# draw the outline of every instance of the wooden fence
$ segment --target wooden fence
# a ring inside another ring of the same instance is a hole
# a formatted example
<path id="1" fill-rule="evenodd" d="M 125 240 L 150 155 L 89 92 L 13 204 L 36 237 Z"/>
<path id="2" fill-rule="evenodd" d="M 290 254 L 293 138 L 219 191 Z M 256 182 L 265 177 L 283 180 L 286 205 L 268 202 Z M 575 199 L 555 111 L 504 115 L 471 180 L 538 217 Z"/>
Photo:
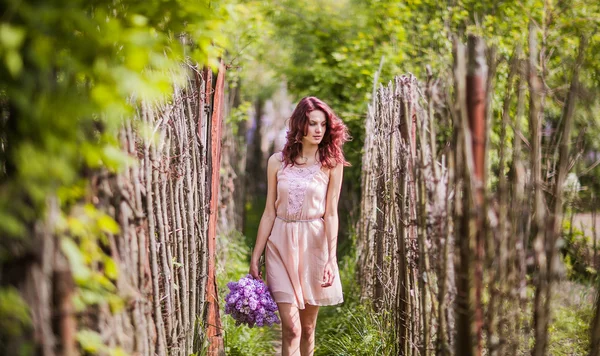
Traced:
<path id="1" fill-rule="evenodd" d="M 543 180 L 540 167 L 541 115 L 536 33 L 532 28 L 528 62 L 518 50 L 509 62 L 508 82 L 502 110 L 497 184 L 490 190 L 486 158 L 489 152 L 491 90 L 497 62 L 493 48 L 486 49 L 481 39 L 471 36 L 467 47 L 456 41 L 454 51 L 454 67 L 448 80 L 432 78 L 431 73 L 423 84 L 411 75 L 397 77 L 385 87 L 379 88 L 368 110 L 363 161 L 361 216 L 358 225 L 358 273 L 364 299 L 373 300 L 373 306 L 394 328 L 392 339 L 396 355 L 482 355 L 516 355 L 522 353 L 544 355 L 547 351 L 551 291 L 557 278 L 557 240 L 561 234 L 562 210 L 562 188 L 568 167 L 569 141 L 578 71 L 583 56 L 578 57 L 562 119 L 560 153 L 546 166 L 555 168 L 554 174 Z M 527 294 L 527 255 L 534 256 L 531 276 L 536 298 L 528 305 Z M 525 116 L 527 90 L 529 94 L 529 137 L 525 139 L 520 126 Z M 507 140 L 507 132 L 512 133 L 512 141 Z M 586 45 L 582 38 L 580 54 Z M 529 339 L 535 340 L 531 351 Z"/>
<path id="2" fill-rule="evenodd" d="M 214 266 L 219 181 L 220 147 L 223 97 L 224 67 L 221 67 L 213 91 L 211 70 L 189 69 L 186 85 L 176 86 L 170 100 L 158 103 L 142 102 L 134 119 L 125 121 L 118 137 L 122 148 L 135 161 L 119 174 L 106 171 L 91 174 L 90 193 L 86 198 L 98 211 L 111 217 L 118 223 L 119 233 L 106 234 L 108 240 L 98 243 L 115 264 L 114 297 L 90 303 L 83 311 L 76 310 L 72 302 L 74 294 L 86 298 L 72 281 L 78 271 L 69 268 L 78 266 L 67 263 L 60 247 L 64 238 L 56 236 L 49 227 L 55 226 L 58 206 L 54 199 L 49 199 L 48 222 L 38 224 L 39 261 L 21 266 L 27 270 L 24 280 L 17 286 L 31 310 L 34 343 L 42 355 L 78 354 L 75 334 L 81 336 L 83 346 L 99 342 L 97 352 L 106 352 L 105 347 L 136 355 L 188 355 L 206 348 L 211 356 L 223 353 Z M 109 265 L 100 260 L 90 263 L 94 271 L 104 274 Z M 100 336 L 96 342 L 91 334 L 81 334 L 80 330 L 87 330 Z M 75 235 L 66 239 L 80 243 Z"/>
<path id="3" fill-rule="evenodd" d="M 155 354 L 188 355 L 201 349 L 206 336 L 212 339 L 221 333 L 213 328 L 220 328 L 214 271 L 214 257 L 219 174 L 220 126 L 222 121 L 223 67 L 217 79 L 213 103 L 212 74 L 208 69 L 200 73 L 191 68 L 186 87 L 176 87 L 172 99 L 168 102 L 153 105 L 143 103 L 135 120 L 127 123 L 120 137 L 123 146 L 131 156 L 139 157 L 139 164 L 128 169 L 125 174 L 98 181 L 99 189 L 115 187 L 104 194 L 108 199 L 103 203 L 107 210 L 115 207 L 114 217 L 119 223 L 122 232 L 115 240 L 113 255 L 118 257 L 122 272 L 117 282 L 139 292 L 126 312 L 113 316 L 105 315 L 115 326 L 109 330 L 118 330 L 107 343 L 121 344 L 120 336 L 134 335 L 126 350 L 143 354 Z M 142 129 L 137 131 L 132 125 Z"/>

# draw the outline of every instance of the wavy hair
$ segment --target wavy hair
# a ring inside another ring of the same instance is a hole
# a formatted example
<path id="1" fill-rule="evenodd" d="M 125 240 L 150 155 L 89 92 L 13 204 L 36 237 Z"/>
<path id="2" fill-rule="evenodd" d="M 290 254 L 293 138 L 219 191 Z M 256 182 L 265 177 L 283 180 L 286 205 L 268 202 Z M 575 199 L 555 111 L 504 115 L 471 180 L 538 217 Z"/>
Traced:
<path id="1" fill-rule="evenodd" d="M 289 120 L 289 128 L 286 139 L 286 143 L 282 151 L 283 160 L 286 165 L 294 165 L 302 149 L 302 138 L 308 134 L 309 117 L 309 113 L 313 111 L 318 110 L 324 113 L 326 118 L 326 129 L 322 139 L 318 146 L 319 159 L 322 165 L 332 168 L 338 164 L 342 164 L 350 167 L 350 163 L 346 161 L 342 150 L 343 144 L 351 139 L 347 128 L 339 117 L 338 118 L 330 107 L 318 98 L 311 96 L 302 98 L 293 112 Z"/>

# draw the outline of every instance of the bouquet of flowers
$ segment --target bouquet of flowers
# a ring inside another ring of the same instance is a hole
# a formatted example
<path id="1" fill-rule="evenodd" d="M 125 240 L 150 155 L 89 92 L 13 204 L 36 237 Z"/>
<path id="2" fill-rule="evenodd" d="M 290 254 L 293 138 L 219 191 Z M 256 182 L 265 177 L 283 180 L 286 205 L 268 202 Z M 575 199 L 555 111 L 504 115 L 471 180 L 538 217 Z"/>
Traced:
<path id="1" fill-rule="evenodd" d="M 278 310 L 277 305 L 273 300 L 264 282 L 260 279 L 255 279 L 249 274 L 235 282 L 229 282 L 227 285 L 230 291 L 226 298 L 225 313 L 231 315 L 236 322 L 236 325 L 245 324 L 249 327 L 271 325 L 280 323 L 279 317 L 274 313 Z"/>

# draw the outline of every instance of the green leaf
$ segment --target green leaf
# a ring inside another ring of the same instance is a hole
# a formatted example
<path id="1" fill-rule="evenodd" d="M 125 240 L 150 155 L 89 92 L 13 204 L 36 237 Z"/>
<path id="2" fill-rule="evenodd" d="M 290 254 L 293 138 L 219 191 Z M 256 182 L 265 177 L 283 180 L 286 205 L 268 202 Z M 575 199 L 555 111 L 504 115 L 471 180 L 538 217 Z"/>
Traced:
<path id="1" fill-rule="evenodd" d="M 77 332 L 77 336 L 76 337 L 81 346 L 84 351 L 94 354 L 96 354 L 102 351 L 105 351 L 107 347 L 105 345 L 100 334 L 94 331 L 88 329 L 84 329 Z"/>
<path id="2" fill-rule="evenodd" d="M 0 231 L 4 231 L 7 235 L 12 236 L 19 236 L 23 235 L 25 231 L 25 227 L 23 225 L 14 215 L 7 211 L 0 210 Z"/>
<path id="3" fill-rule="evenodd" d="M 90 277 L 91 273 L 88 267 L 86 266 L 84 258 L 78 246 L 72 239 L 66 237 L 61 239 L 61 247 L 62 251 L 68 259 L 71 269 L 76 280 L 79 283 L 85 280 Z"/>
<path id="4" fill-rule="evenodd" d="M 145 26 L 148 22 L 148 18 L 144 16 L 137 14 L 133 14 L 135 15 L 131 16 L 131 23 L 136 26 L 141 27 Z"/>
<path id="5" fill-rule="evenodd" d="M 5 62 L 7 67 L 9 71 L 13 77 L 17 77 L 21 72 L 23 65 L 22 60 L 20 55 L 17 51 L 13 50 L 9 50 L 6 55 L 5 58 Z"/>
<path id="6" fill-rule="evenodd" d="M 109 350 L 109 356 L 128 356 L 130 355 L 121 348 L 119 347 L 116 348 L 112 349 Z"/>
<path id="7" fill-rule="evenodd" d="M 174 260 L 172 261 L 172 265 L 173 265 L 177 267 L 183 267 L 183 264 L 180 263 Z"/>
<path id="8" fill-rule="evenodd" d="M 120 312 L 125 307 L 125 303 L 123 299 L 123 298 L 120 297 L 112 294 L 108 296 L 108 302 L 111 312 L 111 313 L 115 314 Z"/>
<path id="9" fill-rule="evenodd" d="M 0 289 L 0 330 L 4 331 L 5 335 L 17 336 L 21 334 L 27 326 L 31 325 L 31 319 L 28 306 L 14 287 L 5 287 Z"/>
<path id="10" fill-rule="evenodd" d="M 107 215 L 102 215 L 98 218 L 97 223 L 99 228 L 103 231 L 112 234 L 118 234 L 120 230 L 120 228 L 117 222 L 111 217 Z"/>
<path id="11" fill-rule="evenodd" d="M 114 261 L 113 259 L 109 257 L 105 257 L 104 262 L 105 273 L 107 277 L 115 281 L 118 277 L 119 272 L 118 270 L 118 266 Z"/>
<path id="12" fill-rule="evenodd" d="M 11 24 L 4 23 L 0 25 L 0 43 L 4 48 L 9 49 L 15 49 L 20 47 L 25 37 L 26 32 L 23 28 L 10 25 Z"/>
<path id="13" fill-rule="evenodd" d="M 107 145 L 103 147 L 102 154 L 102 161 L 107 167 L 111 169 L 115 172 L 117 172 L 126 167 L 132 166 L 137 162 L 134 158 L 129 156 L 127 153 L 112 145 Z"/>

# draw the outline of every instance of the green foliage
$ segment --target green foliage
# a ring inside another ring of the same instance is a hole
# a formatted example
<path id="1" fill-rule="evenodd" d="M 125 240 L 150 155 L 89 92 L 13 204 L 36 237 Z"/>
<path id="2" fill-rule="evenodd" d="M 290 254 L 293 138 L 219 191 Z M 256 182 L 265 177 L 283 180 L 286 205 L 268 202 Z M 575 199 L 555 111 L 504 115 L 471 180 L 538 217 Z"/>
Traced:
<path id="1" fill-rule="evenodd" d="M 254 246 L 257 234 L 258 229 L 264 208 L 266 204 L 266 196 L 258 196 L 248 201 L 245 207 L 245 229 L 244 233 L 246 246 L 251 249 Z M 249 258 L 250 256 L 248 255 L 247 263 L 250 262 Z"/>
<path id="2" fill-rule="evenodd" d="M 595 293 L 595 286 L 571 281 L 557 281 L 553 289 L 550 310 L 550 322 L 548 330 L 548 355 L 587 355 L 589 351 L 589 330 L 594 314 L 593 308 Z M 528 355 L 535 342 L 533 332 L 532 324 L 534 297 L 535 292 L 533 285 L 528 285 L 526 291 L 527 306 L 524 310 L 525 314 L 523 320 L 530 320 L 522 326 L 520 336 L 523 342 L 517 355 Z"/>
<path id="3" fill-rule="evenodd" d="M 0 287 L 0 348 L 5 354 L 24 355 L 34 355 L 35 345 L 31 342 L 23 340 L 23 335 L 31 334 L 33 327 L 32 320 L 28 306 L 21 296 L 16 288 L 10 286 L 6 287 Z"/>
<path id="4" fill-rule="evenodd" d="M 583 231 L 571 225 L 569 221 L 563 222 L 563 245 L 561 249 L 563 260 L 567 273 L 567 277 L 571 280 L 576 280 L 584 282 L 588 282 L 598 275 L 595 269 L 593 259 L 594 253 L 591 238 L 585 235 Z"/>
<path id="5" fill-rule="evenodd" d="M 491 149 L 488 155 L 490 170 L 499 173 L 499 145 L 509 145 L 514 136 L 512 128 L 508 129 L 506 143 L 502 143 L 499 136 L 502 105 L 507 85 L 509 59 L 519 46 L 527 56 L 528 25 L 531 21 L 543 30 L 538 40 L 546 47 L 547 61 L 543 72 L 544 82 L 550 90 L 545 100 L 545 125 L 560 127 L 560 118 L 576 56 L 580 35 L 590 39 L 580 76 L 582 86 L 576 113 L 576 130 L 585 156 L 600 150 L 599 141 L 595 139 L 600 133 L 599 116 L 600 68 L 594 54 L 600 50 L 600 35 L 598 31 L 600 8 L 597 1 L 581 0 L 566 2 L 533 0 L 521 1 L 484 2 L 473 0 L 463 0 L 447 3 L 431 0 L 407 1 L 387 0 L 345 1 L 307 0 L 295 1 L 270 1 L 262 9 L 267 19 L 273 22 L 275 32 L 267 34 L 289 53 L 272 65 L 286 81 L 292 94 L 298 98 L 308 95 L 315 95 L 328 102 L 349 127 L 354 140 L 347 145 L 345 151 L 353 167 L 347 170 L 345 185 L 358 197 L 365 111 L 371 96 L 374 78 L 382 56 L 385 61 L 378 81 L 385 84 L 395 75 L 412 72 L 421 80 L 425 81 L 425 66 L 431 66 L 434 75 L 449 85 L 449 75 L 452 65 L 452 39 L 456 37 L 465 44 L 468 34 L 476 34 L 483 37 L 488 47 L 495 46 L 499 60 L 491 104 L 492 116 Z M 600 168 L 583 176 L 582 183 L 591 188 L 583 193 L 597 192 L 600 196 Z M 440 151 L 445 145 L 452 125 L 447 122 L 439 122 Z M 592 164 L 595 160 L 587 159 L 575 168 L 581 171 Z M 509 117 L 514 118 L 516 114 L 516 101 L 513 94 Z M 520 127 L 527 138 L 527 123 L 523 122 Z M 492 188 L 497 180 L 492 180 Z"/>
<path id="6" fill-rule="evenodd" d="M 11 16 L 4 16 L 0 25 L 0 57 L 5 58 L 0 67 L 0 91 L 5 100 L 2 106 L 4 127 L 2 161 L 5 168 L 2 173 L 3 183 L 0 187 L 0 211 L 11 216 L 8 224 L 0 223 L 0 231 L 16 236 L 23 232 L 23 226 L 41 215 L 46 197 L 60 187 L 72 185 L 87 167 L 118 169 L 122 160 L 115 137 L 123 119 L 132 115 L 135 105 L 141 100 L 155 100 L 170 94 L 173 82 L 181 82 L 183 70 L 181 63 L 187 59 L 204 63 L 216 58 L 215 48 L 210 46 L 210 41 L 224 42 L 218 28 L 225 13 L 211 8 L 208 1 L 185 1 L 173 0 L 157 2 L 114 1 L 96 1 L 92 4 L 84 1 L 52 0 L 41 5 L 34 1 L 9 1 L 6 7 Z M 184 45 L 176 36 L 186 34 L 192 44 Z"/>
<path id="7" fill-rule="evenodd" d="M 224 35 L 228 40 L 229 45 L 225 54 L 225 60 L 231 67 L 227 74 L 228 85 L 232 88 L 242 88 L 240 95 L 242 102 L 252 102 L 258 98 L 262 100 L 268 99 L 280 85 L 281 80 L 275 68 L 282 63 L 286 63 L 289 54 L 273 36 L 275 31 L 274 25 L 265 15 L 264 9 L 265 3 L 261 1 L 245 0 L 232 0 L 230 7 L 230 16 L 224 27 Z"/>
<path id="8" fill-rule="evenodd" d="M 404 18 L 401 9 L 402 5 L 387 6 L 380 3 L 339 1 L 305 0 L 301 1 L 282 1 L 274 2 L 265 9 L 267 16 L 275 23 L 277 30 L 277 37 L 289 52 L 290 60 L 276 64 L 276 68 L 286 80 L 291 92 L 298 98 L 311 95 L 317 96 L 329 104 L 348 126 L 353 139 L 344 149 L 347 157 L 353 166 L 345 171 L 346 183 L 352 192 L 356 193 L 359 188 L 360 176 L 361 152 L 363 145 L 363 128 L 364 116 L 371 94 L 374 76 L 384 55 L 386 64 L 383 68 L 382 78 L 390 79 L 392 73 L 399 71 L 397 65 L 406 59 L 403 52 L 399 50 L 397 45 L 404 42 L 406 38 L 401 24 Z"/>
<path id="9" fill-rule="evenodd" d="M 0 288 L 0 329 L 3 330 L 2 336 L 9 338 L 18 337 L 28 330 L 31 326 L 31 318 L 29 314 L 28 308 L 25 302 L 21 297 L 16 289 L 12 287 Z"/>
<path id="10" fill-rule="evenodd" d="M 389 331 L 393 326 L 384 322 L 381 314 L 374 313 L 369 307 L 354 302 L 350 304 L 345 304 L 341 307 L 336 307 L 330 312 L 326 307 L 321 313 L 317 329 L 317 344 L 315 355 L 357 356 L 384 355 L 393 355 Z"/>
<path id="11" fill-rule="evenodd" d="M 90 204 L 84 206 L 76 206 L 68 217 L 59 226 L 60 231 L 65 234 L 61 240 L 61 248 L 68 260 L 72 269 L 75 282 L 79 288 L 74 300 L 75 306 L 78 310 L 84 310 L 87 306 L 101 303 L 108 302 L 113 312 L 117 312 L 123 308 L 123 299 L 116 295 L 116 288 L 113 282 L 118 278 L 118 267 L 116 262 L 102 250 L 109 245 L 108 235 L 119 233 L 119 226 L 113 219 Z"/>
<path id="12" fill-rule="evenodd" d="M 589 305 L 581 309 L 561 308 L 554 311 L 554 322 L 549 326 L 550 344 L 549 353 L 553 355 L 585 355 L 589 347 L 589 330 L 590 322 L 593 317 L 593 310 Z"/>
<path id="13" fill-rule="evenodd" d="M 589 351 L 589 330 L 591 322 L 594 316 L 592 287 L 579 285 L 571 283 L 567 283 L 560 286 L 562 290 L 559 295 L 554 297 L 552 312 L 552 319 L 549 329 L 549 348 L 548 353 L 551 355 L 586 355 Z"/>
<path id="14" fill-rule="evenodd" d="M 125 120 L 132 119 L 141 100 L 152 102 L 169 98 L 174 84 L 180 84 L 189 65 L 215 64 L 226 41 L 221 28 L 228 15 L 227 7 L 220 1 L 163 0 L 159 1 L 65 0 L 9 0 L 4 3 L 0 24 L 0 237 L 0 284 L 5 284 L 4 264 L 31 254 L 34 226 L 45 222 L 44 228 L 50 233 L 58 233 L 61 251 L 68 257 L 78 289 L 74 301 L 78 311 L 98 303 L 108 303 L 114 313 L 122 308 L 124 302 L 118 295 L 114 282 L 118 275 L 118 265 L 105 251 L 109 236 L 118 233 L 118 224 L 104 212 L 85 201 L 92 201 L 87 181 L 98 171 L 118 172 L 137 161 L 121 151 L 118 133 Z M 118 350 L 109 350 L 99 345 L 99 336 L 83 330 L 78 336 L 82 348 L 88 352 L 123 354 Z M 58 206 L 57 218 L 48 219 L 47 209 L 49 205 Z M 17 329 L 0 327 L 0 337 L 6 336 Z M 17 311 L 24 305 L 17 300 L 11 300 Z M 2 294 L 3 303 L 10 294 Z M 9 276 L 15 281 L 20 276 Z M 27 272 L 25 265 L 20 273 Z"/>
<path id="15" fill-rule="evenodd" d="M 102 354 L 112 356 L 126 356 L 128 355 L 125 351 L 118 347 L 114 348 L 110 348 L 103 344 L 102 336 L 98 333 L 91 330 L 85 329 L 77 332 L 76 338 L 81 347 L 84 352 L 91 354 Z"/>

